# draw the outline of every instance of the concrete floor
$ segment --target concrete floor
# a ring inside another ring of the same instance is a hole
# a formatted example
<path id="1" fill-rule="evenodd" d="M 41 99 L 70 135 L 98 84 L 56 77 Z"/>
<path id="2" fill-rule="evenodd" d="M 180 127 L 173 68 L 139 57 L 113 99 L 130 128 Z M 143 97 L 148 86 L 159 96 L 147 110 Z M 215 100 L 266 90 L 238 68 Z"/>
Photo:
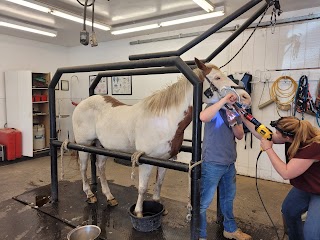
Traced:
<path id="1" fill-rule="evenodd" d="M 42 158 L 6 163 L 0 163 L 0 180 L 2 184 L 0 194 L 0 203 L 7 201 L 13 197 L 33 189 L 50 184 L 50 157 L 42 157 Z M 242 176 L 237 176 L 237 194 L 234 206 L 236 207 L 234 211 L 236 218 L 248 224 L 252 223 L 271 227 L 270 221 L 259 199 L 255 185 L 255 179 Z M 280 207 L 283 199 L 291 187 L 288 184 L 278 183 L 262 180 L 258 180 L 259 189 L 263 200 L 274 223 L 279 230 L 280 238 L 283 234 L 282 220 L 280 212 Z M 187 173 L 180 172 L 172 170 L 168 170 L 163 185 L 161 196 L 187 205 L 188 193 L 188 178 Z M 114 162 L 113 160 L 108 160 L 106 170 L 107 178 L 115 184 L 126 187 L 138 186 L 138 180 L 132 181 L 130 178 L 131 168 Z M 80 180 L 79 168 L 76 159 L 71 156 L 64 157 L 64 170 L 65 174 L 64 181 L 74 182 Z M 209 223 L 213 224 L 216 218 L 216 202 L 215 200 L 210 208 L 215 214 L 209 214 Z M 154 173 L 149 184 L 149 193 L 152 193 L 152 183 L 154 180 Z M 276 235 L 271 230 L 270 235 Z M 0 220 L 4 216 L 0 214 Z M 268 239 L 277 239 L 271 237 Z M 119 197 L 115 196 L 120 201 Z"/>

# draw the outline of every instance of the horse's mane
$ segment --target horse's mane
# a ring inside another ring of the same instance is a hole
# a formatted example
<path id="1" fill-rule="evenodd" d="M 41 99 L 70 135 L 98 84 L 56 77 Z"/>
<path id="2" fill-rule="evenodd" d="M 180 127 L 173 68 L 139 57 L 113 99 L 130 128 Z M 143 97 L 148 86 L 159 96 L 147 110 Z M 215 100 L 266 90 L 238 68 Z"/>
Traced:
<path id="1" fill-rule="evenodd" d="M 186 100 L 186 96 L 187 92 L 193 85 L 188 81 L 184 75 L 180 75 L 177 82 L 161 90 L 157 91 L 143 100 L 147 110 L 156 115 L 160 115 L 163 112 L 167 110 L 171 107 L 178 107 L 182 102 Z M 196 68 L 193 72 L 197 75 L 200 80 L 203 81 L 204 77 L 203 73 L 200 69 Z M 211 64 L 206 65 L 211 68 L 219 70 L 220 69 Z"/>

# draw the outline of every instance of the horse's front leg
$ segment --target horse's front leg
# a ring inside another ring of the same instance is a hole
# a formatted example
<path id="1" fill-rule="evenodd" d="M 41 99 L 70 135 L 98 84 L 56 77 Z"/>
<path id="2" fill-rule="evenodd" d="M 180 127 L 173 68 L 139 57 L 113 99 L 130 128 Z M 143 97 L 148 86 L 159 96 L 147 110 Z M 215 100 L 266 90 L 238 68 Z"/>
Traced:
<path id="1" fill-rule="evenodd" d="M 139 166 L 139 180 L 138 197 L 134 212 L 137 217 L 142 218 L 143 216 L 143 205 L 144 195 L 147 190 L 148 187 L 148 183 L 153 166 L 151 165 L 143 164 Z"/>
<path id="2" fill-rule="evenodd" d="M 83 190 L 86 194 L 88 203 L 94 203 L 98 201 L 92 192 L 90 186 L 88 182 L 87 175 L 87 165 L 89 153 L 85 152 L 79 151 L 79 155 L 80 169 L 83 185 Z"/>
<path id="3" fill-rule="evenodd" d="M 102 190 L 103 194 L 106 196 L 107 200 L 107 204 L 111 206 L 115 206 L 119 204 L 112 194 L 109 188 L 108 183 L 106 178 L 105 169 L 107 157 L 102 155 L 98 155 L 97 158 L 96 166 L 97 166 L 99 173 Z"/>
<path id="4" fill-rule="evenodd" d="M 165 174 L 167 169 L 162 167 L 157 167 L 157 171 L 156 182 L 154 187 L 153 200 L 159 202 L 160 202 L 160 197 L 161 189 L 163 182 Z M 167 215 L 168 213 L 168 212 L 165 208 L 165 212 L 164 210 L 163 215 Z"/>

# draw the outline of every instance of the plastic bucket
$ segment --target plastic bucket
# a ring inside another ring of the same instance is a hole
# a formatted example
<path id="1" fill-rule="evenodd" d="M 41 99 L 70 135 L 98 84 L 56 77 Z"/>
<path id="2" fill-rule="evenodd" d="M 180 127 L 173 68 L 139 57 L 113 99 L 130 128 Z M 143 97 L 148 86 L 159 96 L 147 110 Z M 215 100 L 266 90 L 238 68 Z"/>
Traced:
<path id="1" fill-rule="evenodd" d="M 129 209 L 129 213 L 131 221 L 132 224 L 134 229 L 141 232 L 150 232 L 156 230 L 161 227 L 161 223 L 162 215 L 164 211 L 164 207 L 161 203 L 153 201 L 144 201 L 143 204 L 143 217 L 139 218 L 134 215 L 134 211 L 136 204 L 132 205 Z"/>
<path id="2" fill-rule="evenodd" d="M 33 149 L 36 150 L 37 150 L 45 148 L 45 129 L 44 125 L 34 125 L 33 128 Z"/>

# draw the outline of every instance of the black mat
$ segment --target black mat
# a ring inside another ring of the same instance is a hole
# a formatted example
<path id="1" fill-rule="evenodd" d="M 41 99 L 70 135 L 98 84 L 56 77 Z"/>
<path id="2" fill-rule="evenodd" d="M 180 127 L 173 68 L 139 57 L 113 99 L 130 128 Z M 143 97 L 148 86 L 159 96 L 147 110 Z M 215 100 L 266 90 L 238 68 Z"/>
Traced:
<path id="1" fill-rule="evenodd" d="M 185 221 L 186 212 L 186 204 L 166 198 L 162 198 L 162 202 L 170 213 L 162 218 L 162 225 L 160 229 L 156 231 L 148 233 L 139 232 L 133 229 L 128 212 L 129 207 L 136 202 L 137 194 L 137 189 L 133 186 L 125 187 L 111 183 L 109 184 L 111 191 L 119 202 L 119 206 L 113 207 L 107 206 L 106 201 L 99 188 L 97 193 L 98 203 L 94 204 L 87 204 L 85 201 L 85 195 L 82 190 L 82 183 L 78 181 L 76 182 L 59 182 L 59 202 L 54 204 L 48 203 L 42 206 L 37 210 L 21 204 L 20 208 L 28 207 L 28 210 L 21 213 L 21 210 L 12 208 L 6 215 L 10 215 L 11 220 L 14 224 L 19 219 L 25 218 L 24 223 L 19 231 L 19 235 L 12 235 L 13 231 L 7 231 L 6 227 L 1 226 L 0 239 L 33 239 L 37 240 L 50 239 L 66 239 L 67 232 L 71 230 L 71 226 L 90 224 L 98 225 L 102 231 L 99 239 L 120 240 L 163 240 L 190 239 L 190 224 Z M 246 223 L 240 219 L 237 219 L 238 226 L 253 236 L 253 239 L 269 240 L 276 239 L 274 236 L 274 231 L 271 227 L 260 225 L 256 223 Z M 50 196 L 50 186 L 48 185 L 22 194 L 16 197 L 18 201 L 33 205 L 36 205 L 36 198 Z M 224 239 L 222 235 L 222 229 L 213 221 L 216 215 L 213 211 L 209 211 L 210 220 L 208 228 L 208 239 Z M 16 238 L 25 232 L 26 238 Z M 146 199 L 151 199 L 151 195 L 146 195 Z M 14 205 L 20 204 L 17 201 Z M 0 218 L 0 223 L 4 221 Z M 48 236 L 43 239 L 43 235 Z M 3 207 L 3 202 L 0 206 Z"/>
<path id="2" fill-rule="evenodd" d="M 10 199 L 5 201 L 0 204 L 0 240 L 29 240 L 33 239 L 40 240 L 66 240 L 68 232 L 74 229 L 61 222 L 26 205 L 24 205 L 12 199 Z"/>

